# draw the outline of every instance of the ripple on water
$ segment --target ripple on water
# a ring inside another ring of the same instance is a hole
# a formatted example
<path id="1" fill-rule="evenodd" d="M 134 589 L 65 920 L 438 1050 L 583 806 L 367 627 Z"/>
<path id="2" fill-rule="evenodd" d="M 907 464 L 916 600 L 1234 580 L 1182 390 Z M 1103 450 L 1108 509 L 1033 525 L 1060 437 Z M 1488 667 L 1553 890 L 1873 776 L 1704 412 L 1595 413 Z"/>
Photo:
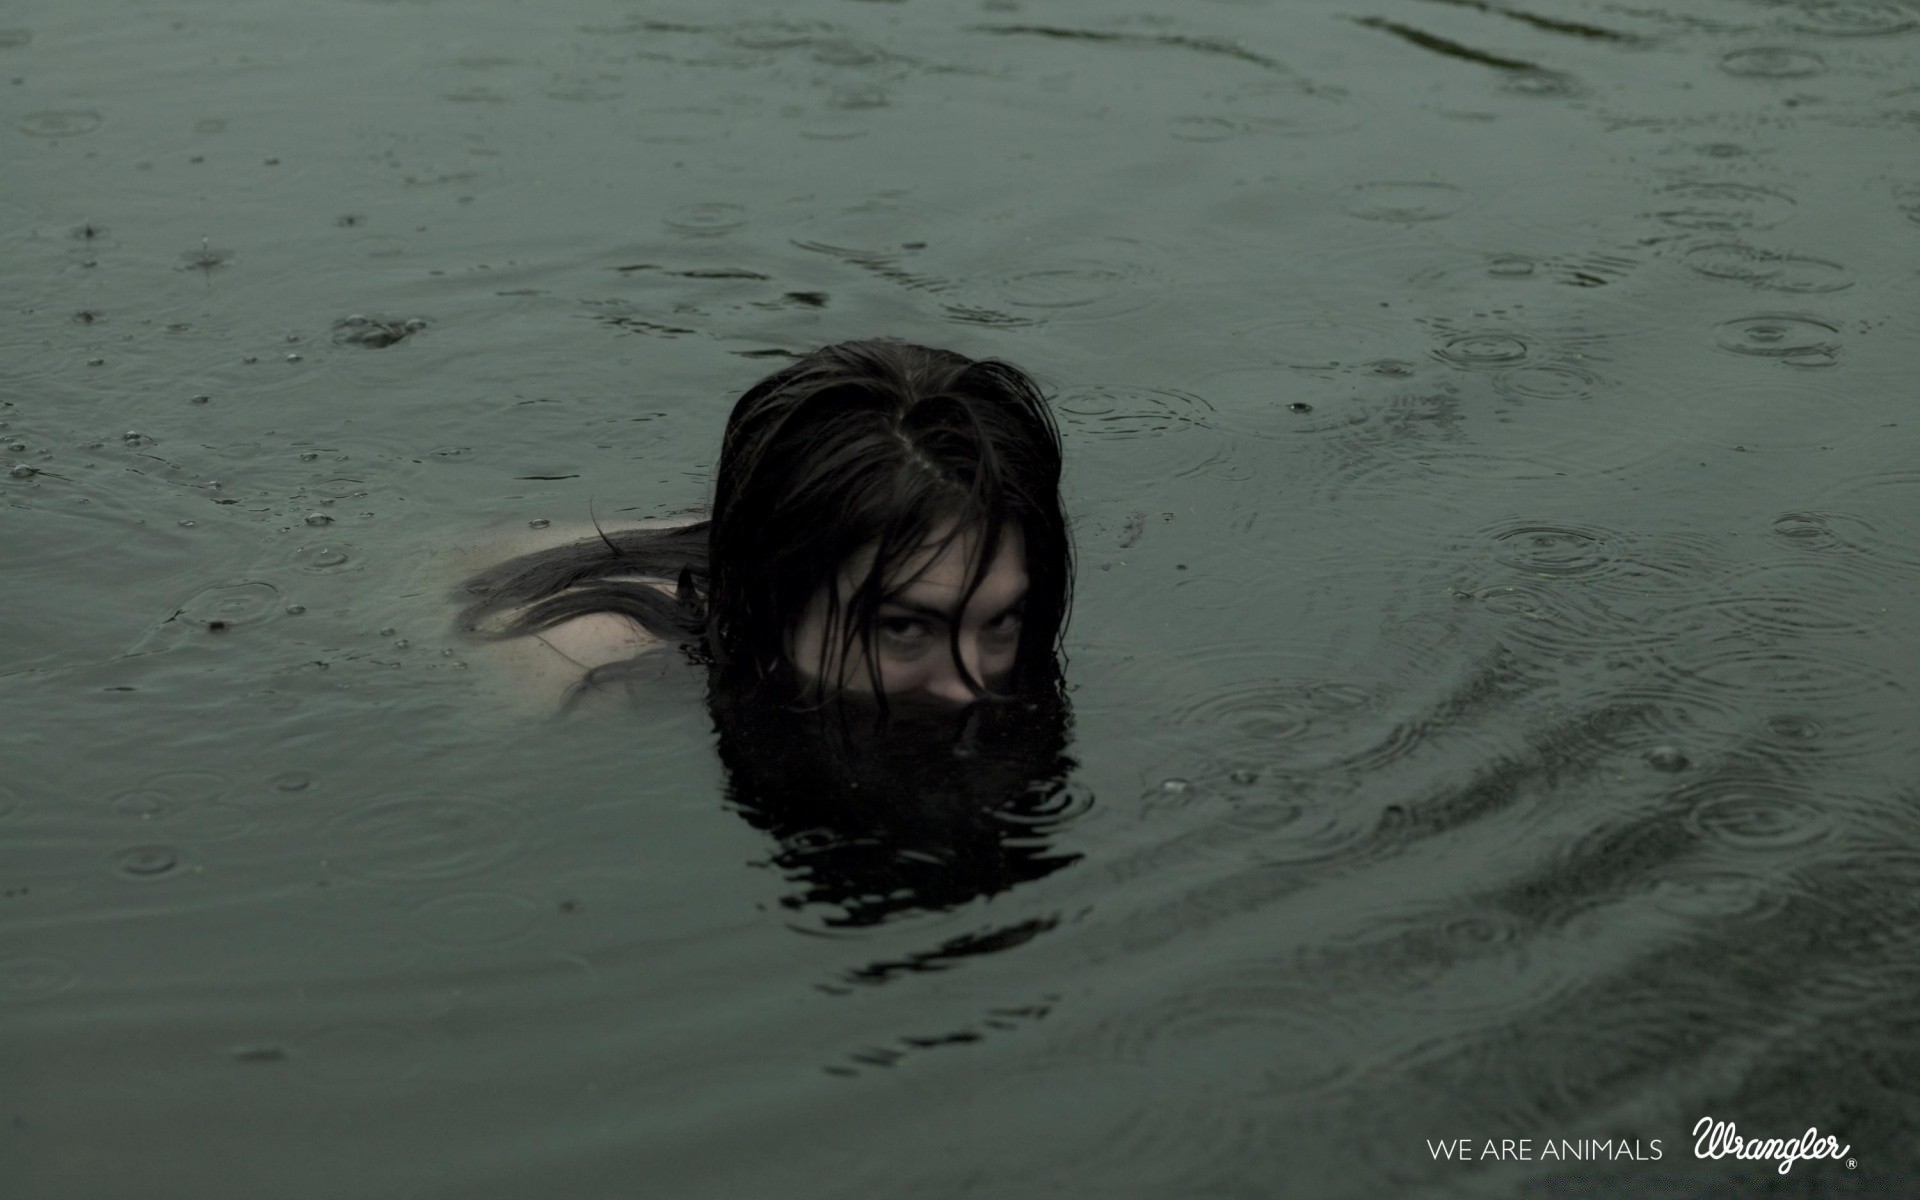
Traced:
<path id="1" fill-rule="evenodd" d="M 282 612 L 281 592 L 273 585 L 263 581 L 242 581 L 210 586 L 194 594 L 179 605 L 171 619 L 183 619 L 195 623 L 223 622 L 226 626 L 239 626 L 260 622 Z"/>
<path id="2" fill-rule="evenodd" d="M 72 109 L 50 109 L 31 112 L 16 118 L 16 127 L 30 136 L 49 138 L 63 138 L 87 134 L 99 129 L 103 119 L 100 113 L 94 110 Z"/>
<path id="3" fill-rule="evenodd" d="M 1809 762 L 1831 762 L 1870 757 L 1899 747 L 1909 735 L 1898 716 L 1884 707 L 1860 708 L 1847 712 L 1774 705 L 1774 710 L 1750 723 L 1756 754 L 1784 765 Z"/>
<path id="4" fill-rule="evenodd" d="M 1477 1081 L 1477 1090 L 1507 1107 L 1482 1119 L 1534 1127 L 1550 1123 L 1590 1130 L 1596 1113 L 1615 1111 L 1625 1101 L 1671 1088 L 1670 1080 L 1747 1026 L 1719 995 L 1691 996 L 1685 982 L 1663 980 L 1660 988 L 1602 989 L 1600 978 L 1575 978 L 1575 984 L 1595 984 L 1596 1002 L 1581 1004 L 1572 1020 L 1545 1022 L 1541 1013 L 1515 1014 L 1529 1018 L 1513 1033 L 1490 1040 L 1488 1032 L 1499 1027 L 1488 1023 L 1443 1069 Z M 1621 1137 L 1620 1130 L 1591 1136 Z"/>
<path id="5" fill-rule="evenodd" d="M 1715 329 L 1715 344 L 1721 349 L 1737 354 L 1788 359 L 1795 358 L 1823 359 L 1830 362 L 1843 346 L 1839 328 L 1823 319 L 1805 314 L 1763 313 L 1723 322 Z"/>
<path id="6" fill-rule="evenodd" d="M 1829 511 L 1795 511 L 1780 514 L 1769 523 L 1770 532 L 1784 544 L 1801 551 L 1824 553 L 1852 553 L 1861 549 L 1868 523 L 1858 516 L 1849 513 Z"/>
<path id="7" fill-rule="evenodd" d="M 1504 72 L 1500 79 L 1500 90 L 1507 94 L 1539 98 L 1566 98 L 1579 96 L 1586 90 L 1576 77 L 1562 72 L 1539 69 Z"/>
<path id="8" fill-rule="evenodd" d="M 747 224 L 747 212 L 742 206 L 724 202 L 699 202 L 678 207 L 668 212 L 663 219 L 670 231 L 689 237 L 718 237 L 737 231 Z"/>
<path id="9" fill-rule="evenodd" d="M 1250 378 L 1258 385 L 1285 387 L 1287 369 L 1328 372 L 1357 368 L 1372 374 L 1403 378 L 1391 365 L 1384 372 L 1375 368 L 1378 363 L 1397 363 L 1408 347 L 1405 335 L 1388 322 L 1308 312 L 1269 320 L 1233 331 L 1232 336 L 1255 363 L 1233 367 L 1208 378 Z"/>
<path id="10" fill-rule="evenodd" d="M 1177 994 L 1099 1021 L 1089 1032 L 1093 1047 L 1079 1047 L 1081 1061 L 1111 1061 L 1148 1069 L 1152 1078 L 1167 1070 L 1189 1078 L 1203 1062 L 1209 1079 L 1221 1074 L 1240 1079 L 1247 1088 L 1299 1097 L 1332 1093 L 1355 1072 L 1360 1062 L 1351 1045 L 1351 1033 L 1337 1015 L 1312 1004 L 1314 993 L 1297 979 L 1272 980 L 1271 973 L 1255 968 L 1242 979 L 1192 985 Z"/>
<path id="11" fill-rule="evenodd" d="M 531 933 L 546 909 L 528 897 L 504 891 L 460 893 L 438 897 L 417 906 L 411 915 L 411 923 L 421 938 L 432 944 L 450 948 L 463 948 L 500 945 L 522 939 Z"/>
<path id="12" fill-rule="evenodd" d="M 1095 385 L 1067 391 L 1055 396 L 1051 404 L 1065 426 L 1092 436 L 1123 439 L 1150 437 L 1185 428 L 1207 428 L 1214 413 L 1213 405 L 1202 397 L 1184 391 L 1113 385 Z"/>
<path id="13" fill-rule="evenodd" d="M 812 37 L 808 43 L 810 57 L 815 63 L 845 69 L 857 69 L 864 72 L 877 69 L 895 77 L 907 74 L 907 66 L 883 45 L 835 35 Z"/>
<path id="14" fill-rule="evenodd" d="M 945 307 L 949 318 L 967 323 L 997 326 L 1031 326 L 1072 321 L 1101 320 L 1151 304 L 1159 290 L 1149 282 L 1149 273 L 1142 265 L 1111 258 L 1079 258 L 1047 261 L 988 276 L 965 285 L 968 293 L 977 293 L 978 303 L 964 295 Z"/>
<path id="15" fill-rule="evenodd" d="M 1920 224 L 1920 184 L 1904 184 L 1895 186 L 1893 194 L 1896 204 L 1910 222 Z"/>
<path id="16" fill-rule="evenodd" d="M 1811 257 L 1770 252 L 1740 243 L 1713 243 L 1694 247 L 1686 252 L 1683 260 L 1690 269 L 1705 277 L 1744 283 L 1757 289 L 1796 294 L 1820 294 L 1840 291 L 1852 287 L 1855 282 L 1851 272 L 1842 264 Z"/>
<path id="17" fill-rule="evenodd" d="M 1473 600 L 1504 643 L 1513 648 L 1532 651 L 1535 655 L 1550 660 L 1574 652 L 1588 652 L 1604 648 L 1625 648 L 1644 640 L 1629 623 L 1620 619 L 1578 582 L 1568 583 L 1542 580 L 1514 585 L 1491 585 L 1457 593 L 1464 599 Z"/>
<path id="18" fill-rule="evenodd" d="M 290 558 L 293 564 L 308 572 L 321 573 L 337 571 L 347 566 L 352 560 L 354 548 L 341 543 L 299 547 Z"/>
<path id="19" fill-rule="evenodd" d="M 1784 785 L 1765 778 L 1731 774 L 1707 779 L 1681 790 L 1673 799 L 1686 807 L 1684 821 L 1687 829 L 1702 839 L 1741 853 L 1794 849 L 1822 841 L 1833 835 L 1836 825 L 1831 797 L 1820 803 Z"/>
<path id="20" fill-rule="evenodd" d="M 1827 69 L 1824 59 L 1816 53 L 1791 47 L 1753 47 L 1727 52 L 1718 60 L 1721 69 L 1734 76 L 1751 78 L 1784 79 L 1805 78 L 1823 73 Z"/>
<path id="21" fill-rule="evenodd" d="M 1222 98 L 1226 103 L 1244 111 L 1247 124 L 1254 129 L 1283 136 L 1312 136 L 1350 131 L 1359 127 L 1363 121 L 1342 93 L 1292 82 L 1263 80 L 1228 91 Z"/>
<path id="22" fill-rule="evenodd" d="M 1785 193 L 1754 185 L 1710 181 L 1683 183 L 1663 190 L 1659 195 L 1662 207 L 1653 214 L 1665 224 L 1682 229 L 1716 231 L 1770 228 L 1792 216 L 1796 201 Z"/>
<path id="23" fill-rule="evenodd" d="M 448 879 L 482 872 L 509 859 L 520 848 L 520 820 L 511 810 L 489 802 L 454 798 L 412 797 L 395 800 L 381 800 L 340 815 L 326 827 L 331 859 L 347 874 L 373 882 L 408 883 Z"/>
<path id="24" fill-rule="evenodd" d="M 1177 437 L 1170 430 L 1161 434 L 1099 436 L 1078 441 L 1071 470 L 1080 480 L 1076 487 L 1084 498 L 1110 497 L 1115 499 L 1138 500 L 1141 486 L 1162 484 L 1169 478 L 1204 478 L 1228 482 L 1242 482 L 1254 477 L 1253 469 L 1238 455 L 1235 442 L 1209 427 L 1194 425 Z"/>
<path id="25" fill-rule="evenodd" d="M 110 798 L 109 805 L 115 813 L 142 821 L 166 821 L 169 835 L 193 842 L 219 841 L 242 835 L 255 827 L 255 816 L 241 807 L 221 802 L 230 787 L 228 778 L 215 772 L 183 771 L 160 773 Z"/>
<path id="26" fill-rule="evenodd" d="M 1504 523 L 1489 530 L 1488 535 L 1494 544 L 1494 559 L 1501 564 L 1533 577 L 1567 578 L 1590 575 L 1608 570 L 1612 561 L 1608 545 L 1615 535 L 1599 526 L 1522 521 Z"/>
<path id="27" fill-rule="evenodd" d="M 1550 400 L 1584 400 L 1593 398 L 1603 384 L 1601 378 L 1587 369 L 1564 365 L 1542 365 L 1538 366 L 1517 366 L 1499 370 L 1493 377 L 1493 385 L 1500 392 L 1515 399 Z"/>
<path id="28" fill-rule="evenodd" d="M 1799 32 L 1828 36 L 1858 37 L 1881 36 L 1906 32 L 1914 28 L 1920 22 L 1912 8 L 1895 0 L 1805 0 L 1795 10 L 1789 22 L 1791 28 Z"/>
<path id="29" fill-rule="evenodd" d="M 175 848 L 158 844 L 129 847 L 115 852 L 110 859 L 114 872 L 125 878 L 140 880 L 155 880 L 176 876 L 181 865 L 181 856 Z"/>
<path id="30" fill-rule="evenodd" d="M 898 260 L 909 259 L 928 249 L 930 238 L 955 228 L 954 213 L 922 203 L 918 198 L 902 194 L 883 194 L 861 203 L 824 213 L 803 215 L 790 229 L 790 243 L 798 248 L 828 255 L 878 270 L 893 281 L 937 291 L 946 285 L 945 281 L 907 272 L 898 265 Z"/>
<path id="31" fill-rule="evenodd" d="M 1773 916 L 1786 906 L 1788 881 L 1761 873 L 1722 868 L 1685 867 L 1648 881 L 1643 889 L 1655 911 L 1690 922 L 1717 923 L 1730 920 L 1760 920 Z"/>
<path id="32" fill-rule="evenodd" d="M 1783 635 L 1797 638 L 1828 637 L 1852 640 L 1883 627 L 1889 618 L 1881 595 L 1852 570 L 1847 560 L 1801 561 L 1756 564 L 1715 581 L 1712 593 L 1683 599 L 1673 605 L 1665 618 L 1691 631 L 1707 630 L 1716 637 L 1731 634 Z"/>
<path id="33" fill-rule="evenodd" d="M 1791 704 L 1844 706 L 1885 702 L 1891 695 L 1903 691 L 1897 679 L 1888 669 L 1827 652 L 1777 646 L 1771 639 L 1723 646 L 1697 657 L 1690 646 L 1677 647 L 1667 665 L 1674 686 L 1689 697 L 1712 691 L 1762 698 L 1770 705 Z"/>
<path id="34" fill-rule="evenodd" d="M 1196 648 L 1156 682 L 1171 726 L 1201 731 L 1209 753 L 1242 764 L 1263 764 L 1285 759 L 1291 768 L 1385 762 L 1409 749 L 1394 737 L 1393 725 L 1380 715 L 1390 691 L 1383 683 L 1313 677 L 1311 661 L 1279 653 L 1261 645 L 1231 643 Z"/>
<path id="35" fill-rule="evenodd" d="M 1225 141 L 1243 132 L 1244 128 L 1239 122 L 1224 117 L 1194 114 L 1173 117 L 1168 122 L 1170 136 L 1177 140 L 1206 143 Z"/>
<path id="36" fill-rule="evenodd" d="M 1368 994 L 1379 998 L 1368 1003 L 1397 1009 L 1414 1000 L 1425 1010 L 1458 1013 L 1493 1010 L 1500 1013 L 1524 1002 L 1522 995 L 1537 997 L 1558 989 L 1559 983 L 1548 973 L 1528 969 L 1523 944 L 1528 924 L 1523 918 L 1496 909 L 1465 911 L 1423 910 L 1382 915 L 1353 933 L 1304 949 L 1296 960 L 1300 970 L 1352 1004 Z M 1501 979 L 1501 986 L 1486 986 L 1491 978 Z"/>
<path id="37" fill-rule="evenodd" d="M 1339 201 L 1342 212 L 1359 219 L 1389 223 L 1408 224 L 1439 220 L 1452 216 L 1467 204 L 1468 195 L 1462 188 L 1445 182 L 1423 181 L 1378 181 L 1352 185 L 1342 193 Z"/>
<path id="38" fill-rule="evenodd" d="M 78 979 L 78 972 L 72 963 L 64 959 L 45 956 L 23 956 L 0 960 L 0 1003 L 34 1001 L 57 995 L 73 987 Z"/>
<path id="39" fill-rule="evenodd" d="M 1458 366 L 1474 368 L 1509 367 L 1527 358 L 1529 353 L 1528 343 L 1523 339 L 1509 334 L 1489 333 L 1474 333 L 1451 337 L 1434 351 L 1436 357 Z"/>
<path id="40" fill-rule="evenodd" d="M 1816 515 L 1826 536 L 1862 555 L 1866 566 L 1887 566 L 1903 572 L 1920 572 L 1920 538 L 1915 537 L 1914 498 L 1920 495 L 1920 467 L 1901 467 L 1890 470 L 1857 472 L 1829 494 L 1834 504 Z"/>

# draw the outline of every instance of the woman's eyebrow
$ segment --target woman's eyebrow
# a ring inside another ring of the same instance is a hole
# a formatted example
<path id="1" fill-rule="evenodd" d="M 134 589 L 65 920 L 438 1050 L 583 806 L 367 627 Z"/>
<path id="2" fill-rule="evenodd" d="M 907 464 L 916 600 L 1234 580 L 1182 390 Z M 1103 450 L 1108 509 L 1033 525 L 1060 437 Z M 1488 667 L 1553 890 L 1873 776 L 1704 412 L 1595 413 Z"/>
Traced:
<path id="1" fill-rule="evenodd" d="M 881 605 L 899 608 L 921 615 L 942 620 L 952 620 L 953 614 L 950 609 L 939 606 L 916 601 L 899 596 L 890 596 L 882 598 Z M 1025 590 L 1001 608 L 1000 612 L 994 615 L 1002 615 L 1024 604 L 1027 598 Z"/>

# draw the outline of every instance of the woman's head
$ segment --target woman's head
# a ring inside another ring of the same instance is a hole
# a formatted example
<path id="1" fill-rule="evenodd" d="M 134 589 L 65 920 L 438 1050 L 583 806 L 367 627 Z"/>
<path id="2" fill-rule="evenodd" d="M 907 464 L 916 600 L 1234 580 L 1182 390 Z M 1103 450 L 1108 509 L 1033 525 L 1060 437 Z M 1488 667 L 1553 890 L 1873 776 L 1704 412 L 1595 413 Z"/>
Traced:
<path id="1" fill-rule="evenodd" d="M 936 701 L 962 701 L 986 691 L 1019 690 L 1053 678 L 1058 639 L 1071 600 L 1070 548 L 1059 496 L 1061 457 L 1058 432 L 1036 385 L 1015 367 L 896 341 L 862 341 L 824 347 L 756 384 L 739 400 L 726 426 L 711 513 L 707 635 L 724 687 L 778 679 L 804 696 L 844 690 Z"/>

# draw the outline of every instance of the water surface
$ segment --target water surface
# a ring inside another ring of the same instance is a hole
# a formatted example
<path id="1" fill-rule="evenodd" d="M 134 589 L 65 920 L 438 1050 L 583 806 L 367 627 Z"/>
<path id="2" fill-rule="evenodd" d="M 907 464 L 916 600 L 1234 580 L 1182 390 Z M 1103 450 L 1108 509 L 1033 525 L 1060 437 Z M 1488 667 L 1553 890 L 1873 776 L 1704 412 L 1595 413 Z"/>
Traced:
<path id="1" fill-rule="evenodd" d="M 1 563 L 0 1012 L 8 1196 L 1211 1196 L 1895 1194 L 1915 1179 L 1915 687 L 1920 684 L 1920 480 L 1910 411 L 1920 288 L 1920 10 L 1900 0 L 1704 4 L 1222 1 L 1130 9 L 1075 0 L 652 4 L 58 5 L 22 0 L 0 28 Z M 637 707 L 536 721 L 447 624 L 461 549 L 536 521 L 635 520 L 699 505 L 731 398 L 794 352 L 879 332 L 1015 360 L 1046 382 L 1067 436 L 1080 574 L 1069 646 L 1077 769 L 1005 839 L 1012 874 L 980 875 L 880 837 L 920 873 L 880 909 L 824 879 L 820 842 L 761 828 L 728 805 L 697 678 L 667 669 Z M 1709 1114 L 1762 1137 L 1835 1132 L 1855 1163 L 1697 1162 L 1689 1130 Z M 1430 1140 L 1533 1138 L 1530 1162 L 1435 1162 Z M 1639 1157 L 1541 1158 L 1546 1138 L 1631 1145 Z"/>

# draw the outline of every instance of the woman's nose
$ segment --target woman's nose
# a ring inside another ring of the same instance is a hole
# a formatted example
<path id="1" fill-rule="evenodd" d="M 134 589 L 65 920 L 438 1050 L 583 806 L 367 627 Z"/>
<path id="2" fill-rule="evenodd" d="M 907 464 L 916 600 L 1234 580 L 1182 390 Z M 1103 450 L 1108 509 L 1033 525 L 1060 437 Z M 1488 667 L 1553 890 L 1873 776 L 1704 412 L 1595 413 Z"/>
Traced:
<path id="1" fill-rule="evenodd" d="M 930 697 L 954 704 L 969 704 L 981 697 L 981 664 L 977 646 L 971 646 L 963 638 L 959 661 L 950 653 L 941 656 L 941 662 L 927 683 L 925 690 Z M 963 662 L 965 666 L 964 672 L 960 669 Z"/>

